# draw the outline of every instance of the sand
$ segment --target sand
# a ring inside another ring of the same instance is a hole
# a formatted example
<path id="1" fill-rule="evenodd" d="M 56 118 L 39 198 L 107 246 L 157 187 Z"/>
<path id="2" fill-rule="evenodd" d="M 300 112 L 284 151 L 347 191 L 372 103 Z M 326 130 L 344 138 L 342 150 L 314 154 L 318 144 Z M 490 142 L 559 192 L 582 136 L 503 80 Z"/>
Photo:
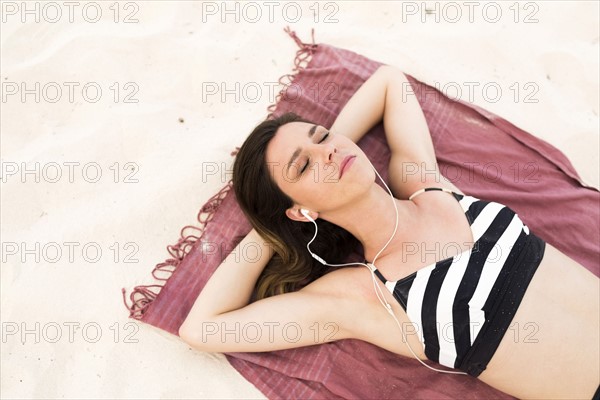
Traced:
<path id="1" fill-rule="evenodd" d="M 3 1 L 2 6 L 0 81 L 2 85 L 1 120 L 2 227 L 1 308 L 1 398 L 265 398 L 260 392 L 233 369 L 222 355 L 195 351 L 174 336 L 130 319 L 121 299 L 121 289 L 152 282 L 152 266 L 168 257 L 165 247 L 177 240 L 181 227 L 194 222 L 199 207 L 229 179 L 230 152 L 266 114 L 278 77 L 291 71 L 297 46 L 282 30 L 288 24 L 304 42 L 310 41 L 310 28 L 314 27 L 316 41 L 346 48 L 384 63 L 395 65 L 424 82 L 445 88 L 449 93 L 480 105 L 563 150 L 587 184 L 599 187 L 598 64 L 598 2 L 539 2 L 515 12 L 514 2 L 478 3 L 470 20 L 465 2 L 456 2 L 462 13 L 455 24 L 456 8 L 435 2 L 322 2 L 310 9 L 312 2 L 276 3 L 270 19 L 268 6 L 253 2 L 228 4 L 232 14 L 221 15 L 222 2 L 102 2 L 77 4 L 28 2 L 26 14 L 21 2 Z M 501 6 L 502 16 L 494 24 L 495 6 Z M 425 18 L 425 9 L 437 6 L 439 11 Z M 469 98 L 469 84 L 476 88 Z M 223 88 L 231 91 L 222 99 Z"/>

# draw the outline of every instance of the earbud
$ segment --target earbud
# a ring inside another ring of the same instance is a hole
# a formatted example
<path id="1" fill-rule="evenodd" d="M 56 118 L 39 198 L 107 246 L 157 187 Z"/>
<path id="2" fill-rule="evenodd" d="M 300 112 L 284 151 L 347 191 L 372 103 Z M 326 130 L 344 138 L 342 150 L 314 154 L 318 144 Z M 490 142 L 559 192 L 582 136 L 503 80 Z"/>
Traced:
<path id="1" fill-rule="evenodd" d="M 300 211 L 305 217 L 311 221 L 313 221 L 314 223 L 314 219 L 309 215 L 309 211 L 305 209 L 301 209 Z"/>
<path id="2" fill-rule="evenodd" d="M 310 243 L 314 240 L 318 231 L 318 227 L 314 219 L 309 215 L 309 211 L 305 209 L 300 209 L 300 211 L 304 216 L 315 224 L 316 228 L 315 235 L 314 235 L 312 240 L 307 244 L 307 248 L 312 257 L 324 265 L 328 265 L 328 264 L 324 259 L 320 257 L 316 254 L 311 251 L 309 247 Z"/>

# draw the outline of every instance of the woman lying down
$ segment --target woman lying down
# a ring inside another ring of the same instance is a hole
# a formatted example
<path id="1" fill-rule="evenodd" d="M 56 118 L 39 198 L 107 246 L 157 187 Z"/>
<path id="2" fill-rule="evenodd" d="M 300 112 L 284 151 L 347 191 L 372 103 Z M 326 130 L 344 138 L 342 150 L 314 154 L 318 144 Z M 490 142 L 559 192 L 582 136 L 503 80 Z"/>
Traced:
<path id="1" fill-rule="evenodd" d="M 439 173 L 431 137 L 421 108 L 415 98 L 402 98 L 402 87 L 408 83 L 404 74 L 392 66 L 382 66 L 365 82 L 344 107 L 329 130 L 291 113 L 260 123 L 241 146 L 234 163 L 233 182 L 236 200 L 254 228 L 237 246 L 260 245 L 259 256 L 250 261 L 228 255 L 201 292 L 179 331 L 181 338 L 196 349 L 212 352 L 260 352 L 308 346 L 344 339 L 360 339 L 400 355 L 417 358 L 425 366 L 441 373 L 470 374 L 499 390 L 519 398 L 598 399 L 600 378 L 600 279 L 533 233 L 508 206 L 466 195 Z M 391 153 L 388 187 L 356 142 L 382 119 Z M 206 325 L 233 327 L 264 323 L 282 326 L 293 321 L 301 335 L 292 342 L 276 330 L 257 339 L 203 334 Z M 516 339 L 507 330 L 512 323 L 534 331 L 536 344 Z M 337 264 L 360 244 L 364 251 L 364 263 Z M 315 326 L 328 329 L 329 335 L 315 335 Z M 402 173 L 409 164 L 417 173 Z M 256 301 L 248 304 L 256 286 Z M 326 266 L 338 267 L 326 274 Z M 375 183 L 378 176 L 386 189 Z"/>

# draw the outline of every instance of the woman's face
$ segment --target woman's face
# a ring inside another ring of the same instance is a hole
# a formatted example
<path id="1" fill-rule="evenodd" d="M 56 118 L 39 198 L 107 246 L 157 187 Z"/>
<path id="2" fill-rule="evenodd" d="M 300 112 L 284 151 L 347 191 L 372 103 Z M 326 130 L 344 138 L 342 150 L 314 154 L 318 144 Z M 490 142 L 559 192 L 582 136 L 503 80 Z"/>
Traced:
<path id="1" fill-rule="evenodd" d="M 295 202 L 294 208 L 305 208 L 314 212 L 326 212 L 342 207 L 364 194 L 375 181 L 375 174 L 365 154 L 354 142 L 342 135 L 335 135 L 322 126 L 301 122 L 292 122 L 281 126 L 266 148 L 266 161 L 269 172 L 280 189 Z M 347 155 L 352 157 L 345 162 Z"/>

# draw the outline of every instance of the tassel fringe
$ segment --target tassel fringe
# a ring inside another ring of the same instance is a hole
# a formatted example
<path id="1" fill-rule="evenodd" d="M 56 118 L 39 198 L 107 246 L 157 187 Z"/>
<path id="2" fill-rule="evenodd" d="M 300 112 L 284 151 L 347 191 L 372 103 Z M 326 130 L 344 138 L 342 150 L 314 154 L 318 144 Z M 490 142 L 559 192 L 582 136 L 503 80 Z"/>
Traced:
<path id="1" fill-rule="evenodd" d="M 211 220 L 226 196 L 232 187 L 232 181 L 230 181 L 217 193 L 208 200 L 201 208 L 197 216 L 200 227 L 188 225 L 183 228 L 180 233 L 180 238 L 175 245 L 171 245 L 167 246 L 167 250 L 172 257 L 156 265 L 152 272 L 152 276 L 159 281 L 163 281 L 162 284 L 141 285 L 134 287 L 129 297 L 132 305 L 128 305 L 126 299 L 126 289 L 122 288 L 123 301 L 126 307 L 130 312 L 130 318 L 141 320 L 151 304 L 155 300 L 164 284 L 172 275 L 180 263 L 190 251 L 195 243 L 203 237 L 207 223 Z M 150 288 L 158 289 L 158 292 L 150 290 Z M 157 272 L 164 276 L 156 276 Z M 232 154 L 237 153 L 236 149 Z M 140 296 L 136 299 L 136 294 Z"/>
<path id="2" fill-rule="evenodd" d="M 130 318 L 142 320 L 149 307 L 156 298 L 167 280 L 172 276 L 178 266 L 190 251 L 195 243 L 203 237 L 206 226 L 213 216 L 232 187 L 231 179 L 223 188 L 206 202 L 200 210 L 197 217 L 200 227 L 188 225 L 182 228 L 179 239 L 176 244 L 167 246 L 167 250 L 172 257 L 156 265 L 152 272 L 152 276 L 159 281 L 163 281 L 162 284 L 141 285 L 134 287 L 128 298 L 132 304 L 128 305 L 126 299 L 126 289 L 122 287 L 122 294 L 125 307 L 130 311 Z M 295 41 L 299 48 L 294 59 L 294 67 L 291 74 L 282 75 L 279 79 L 279 83 L 284 86 L 277 95 L 274 103 L 267 107 L 268 115 L 266 119 L 270 119 L 273 115 L 277 104 L 299 72 L 305 69 L 318 46 L 314 40 L 314 27 L 311 31 L 312 43 L 303 43 L 294 32 L 287 27 L 283 30 Z M 240 148 L 236 147 L 230 154 L 236 156 Z M 192 231 L 186 235 L 186 230 Z M 290 80 L 284 83 L 285 78 Z"/>
<path id="3" fill-rule="evenodd" d="M 314 53 L 318 49 L 318 44 L 315 44 L 314 35 L 314 28 L 311 29 L 312 44 L 302 42 L 298 37 L 295 32 L 291 30 L 288 25 L 284 30 L 296 43 L 300 49 L 296 53 L 294 61 L 294 67 L 292 70 L 292 74 L 286 74 L 280 77 L 278 81 L 283 87 L 277 95 L 273 104 L 269 105 L 267 109 L 268 114 L 267 119 L 271 119 L 275 113 L 276 106 L 281 98 L 285 93 L 295 78 L 301 71 L 305 69 Z M 289 81 L 285 82 L 286 77 Z"/>

